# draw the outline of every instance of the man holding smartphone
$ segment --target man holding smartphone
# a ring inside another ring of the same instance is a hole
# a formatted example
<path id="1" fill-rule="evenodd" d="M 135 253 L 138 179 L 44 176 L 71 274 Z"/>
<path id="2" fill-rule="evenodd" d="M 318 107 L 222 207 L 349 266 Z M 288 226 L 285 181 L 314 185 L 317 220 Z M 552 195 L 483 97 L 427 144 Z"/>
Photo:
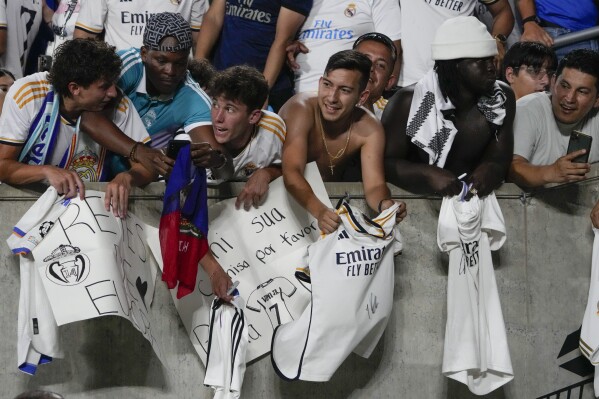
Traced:
<path id="1" fill-rule="evenodd" d="M 517 110 L 514 123 L 514 153 L 509 174 L 510 181 L 525 187 L 538 187 L 548 183 L 563 183 L 583 180 L 590 169 L 590 164 L 599 161 L 599 117 L 596 112 L 599 107 L 599 52 L 581 49 L 572 51 L 560 61 L 556 74 L 551 80 L 551 93 L 535 93 L 524 97 L 517 102 Z M 568 153 L 571 134 L 576 131 L 595 138 L 589 148 L 584 148 Z M 575 162 L 575 158 L 588 154 L 588 163 Z"/>

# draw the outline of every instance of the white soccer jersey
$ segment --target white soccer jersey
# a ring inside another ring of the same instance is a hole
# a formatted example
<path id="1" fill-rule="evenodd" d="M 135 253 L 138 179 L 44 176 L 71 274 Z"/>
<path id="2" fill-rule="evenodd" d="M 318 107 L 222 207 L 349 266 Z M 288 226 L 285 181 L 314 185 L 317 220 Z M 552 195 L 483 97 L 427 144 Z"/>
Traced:
<path id="1" fill-rule="evenodd" d="M 245 356 L 248 342 L 247 320 L 244 313 L 243 302 L 237 295 L 231 304 L 227 304 L 216 298 L 212 302 L 210 317 L 209 338 L 206 362 L 206 371 L 204 385 L 212 387 L 215 391 L 214 399 L 239 399 L 246 366 Z"/>
<path id="2" fill-rule="evenodd" d="M 55 358 L 60 358 L 64 357 L 58 338 L 58 328 L 39 274 L 36 269 L 31 252 L 53 226 L 54 222 L 67 208 L 69 201 L 58 195 L 54 187 L 49 187 L 46 192 L 42 195 L 18 222 L 7 242 L 13 253 L 22 255 L 20 259 L 20 291 L 18 317 L 17 365 L 20 370 L 29 374 L 35 374 L 38 364 L 46 363 Z"/>
<path id="3" fill-rule="evenodd" d="M 329 235 L 308 247 L 308 258 L 312 289 L 312 303 L 297 320 L 277 327 L 273 335 L 271 355 L 274 369 L 282 378 L 287 380 L 328 381 L 339 366 L 352 351 L 364 357 L 370 356 L 385 328 L 392 309 L 394 280 L 394 229 L 397 204 L 381 213 L 376 219 L 370 220 L 361 214 L 354 213 L 348 204 L 344 203 L 338 212 L 342 222 L 335 233 Z"/>
<path id="4" fill-rule="evenodd" d="M 56 48 L 68 40 L 72 39 L 81 4 L 81 0 L 62 0 L 59 4 L 52 17 L 52 25 L 54 33 L 54 40 L 48 43 L 46 54 L 52 56 Z"/>
<path id="5" fill-rule="evenodd" d="M 373 105 L 374 113 L 378 120 L 380 121 L 385 108 L 388 102 L 388 100 L 382 97 L 376 101 Z"/>
<path id="6" fill-rule="evenodd" d="M 99 34 L 105 29 L 105 41 L 120 50 L 133 47 L 138 48 L 142 46 L 144 29 L 147 21 L 151 15 L 163 12 L 179 13 L 190 23 L 192 30 L 196 31 L 200 29 L 203 16 L 208 6 L 208 0 L 81 0 L 81 9 L 76 23 L 76 27 L 90 33 Z"/>
<path id="7" fill-rule="evenodd" d="M 7 28 L 7 46 L 5 54 L 0 59 L 0 67 L 7 69 L 14 74 L 17 79 L 23 76 L 26 61 L 33 42 L 38 32 L 40 24 L 42 20 L 42 0 L 13 0 L 9 1 L 0 1 L 0 28 Z M 6 22 L 11 20 L 11 24 Z"/>
<path id="8" fill-rule="evenodd" d="M 41 108 L 46 95 L 51 87 L 47 79 L 47 73 L 43 72 L 30 75 L 16 81 L 7 93 L 0 119 L 0 143 L 16 145 L 25 144 L 29 131 Z M 60 130 L 57 136 L 53 151 L 47 159 L 46 163 L 57 166 L 62 165 L 67 169 L 76 170 L 83 181 L 99 181 L 106 164 L 106 155 L 107 151 L 85 134 L 78 132 L 78 123 L 61 117 Z M 112 118 L 113 122 L 126 134 L 135 141 L 148 142 L 150 137 L 146 130 L 144 125 L 130 100 L 124 96 Z"/>
<path id="9" fill-rule="evenodd" d="M 248 297 L 247 309 L 257 312 L 265 311 L 269 319 L 274 330 L 278 325 L 287 323 L 293 320 L 293 319 L 285 303 L 285 297 L 290 298 L 296 291 L 296 287 L 287 279 L 283 277 L 277 277 L 260 284 Z"/>
<path id="10" fill-rule="evenodd" d="M 392 40 L 398 40 L 402 37 L 400 23 L 401 18 L 398 0 L 358 0 L 350 1 L 328 0 L 315 0 L 311 11 L 298 34 L 299 40 L 309 48 L 310 52 L 306 54 L 298 54 L 296 61 L 301 67 L 296 71 L 295 88 L 296 92 L 316 91 L 318 87 L 318 82 L 323 73 L 330 56 L 339 51 L 352 49 L 353 43 L 360 35 L 371 32 L 382 32 Z"/>
<path id="11" fill-rule="evenodd" d="M 273 165 L 280 165 L 281 161 L 282 149 L 286 135 L 286 126 L 282 119 L 276 114 L 270 111 L 262 110 L 262 116 L 256 127 L 256 132 L 246 147 L 233 160 L 235 175 L 237 179 L 247 180 L 255 170 Z"/>
<path id="12" fill-rule="evenodd" d="M 436 31 L 441 24 L 448 19 L 460 16 L 468 16 L 473 15 L 476 5 L 481 0 L 464 0 L 426 1 L 419 0 L 415 1 L 401 1 L 402 54 L 402 65 L 397 85 L 402 87 L 414 84 L 422 78 L 433 66 L 431 51 L 431 44 L 434 38 Z"/>
<path id="13" fill-rule="evenodd" d="M 594 239 L 592 256 L 591 275 L 588 298 L 581 329 L 579 347 L 583 355 L 588 358 L 595 368 L 595 377 L 594 388 L 595 396 L 599 398 L 599 230 L 593 227 Z"/>
<path id="14" fill-rule="evenodd" d="M 444 375 L 467 385 L 470 391 L 478 395 L 485 395 L 512 380 L 513 372 L 504 323 L 490 251 L 499 249 L 506 240 L 504 219 L 494 194 L 481 199 L 476 196 L 469 201 L 459 201 L 458 197 L 444 198 L 440 211 L 437 237 L 439 248 L 443 251 L 449 253 L 449 264 L 447 298 L 447 316 L 442 371 Z"/>

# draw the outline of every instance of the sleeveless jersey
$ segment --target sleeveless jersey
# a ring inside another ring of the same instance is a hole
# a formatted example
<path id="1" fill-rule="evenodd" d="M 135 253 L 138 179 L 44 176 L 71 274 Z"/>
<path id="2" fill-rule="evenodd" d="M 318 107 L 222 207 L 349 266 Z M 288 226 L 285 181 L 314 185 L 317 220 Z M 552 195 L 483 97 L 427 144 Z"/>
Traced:
<path id="1" fill-rule="evenodd" d="M 458 197 L 444 198 L 440 211 L 437 237 L 439 248 L 443 251 L 449 253 L 449 266 L 447 296 L 447 316 L 442 371 L 444 375 L 467 385 L 470 391 L 478 395 L 485 395 L 512 380 L 513 373 L 502 312 L 498 293 L 490 251 L 499 249 L 506 240 L 504 219 L 494 194 L 481 199 L 476 196 L 469 201 L 459 201 Z"/>
<path id="2" fill-rule="evenodd" d="M 275 370 L 280 377 L 287 380 L 328 381 L 335 371 L 352 351 L 364 357 L 369 357 L 385 329 L 393 304 L 394 273 L 395 217 L 398 208 L 397 204 L 381 213 L 376 219 L 370 220 L 360 213 L 355 213 L 345 201 L 338 211 L 342 221 L 336 232 L 310 245 L 307 250 L 312 289 L 312 303 L 297 320 L 277 327 L 273 335 L 271 357 Z"/>

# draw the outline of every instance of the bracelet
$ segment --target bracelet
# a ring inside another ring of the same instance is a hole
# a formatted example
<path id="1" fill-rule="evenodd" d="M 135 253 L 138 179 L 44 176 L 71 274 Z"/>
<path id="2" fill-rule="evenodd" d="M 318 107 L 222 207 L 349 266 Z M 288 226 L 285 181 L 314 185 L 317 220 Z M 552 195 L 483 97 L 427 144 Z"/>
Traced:
<path id="1" fill-rule="evenodd" d="M 378 205 L 378 211 L 379 213 L 382 212 L 382 209 L 381 209 L 383 201 L 387 200 L 391 200 L 392 202 L 392 199 L 390 198 L 385 198 L 381 200 L 380 201 Z"/>
<path id="2" fill-rule="evenodd" d="M 222 161 L 222 164 L 218 166 L 212 167 L 211 169 L 217 170 L 221 169 L 225 166 L 227 162 L 227 158 L 225 154 L 219 150 L 214 150 L 220 157 Z"/>
<path id="3" fill-rule="evenodd" d="M 133 162 L 137 162 L 137 161 L 135 157 L 136 150 L 140 142 L 136 142 L 132 147 L 129 154 L 128 159 L 132 161 Z"/>
<path id="4" fill-rule="evenodd" d="M 540 19 L 536 16 L 538 15 L 533 14 L 533 15 L 523 19 L 522 20 L 521 22 L 522 26 L 527 23 L 530 22 L 535 22 L 536 24 L 540 24 Z"/>

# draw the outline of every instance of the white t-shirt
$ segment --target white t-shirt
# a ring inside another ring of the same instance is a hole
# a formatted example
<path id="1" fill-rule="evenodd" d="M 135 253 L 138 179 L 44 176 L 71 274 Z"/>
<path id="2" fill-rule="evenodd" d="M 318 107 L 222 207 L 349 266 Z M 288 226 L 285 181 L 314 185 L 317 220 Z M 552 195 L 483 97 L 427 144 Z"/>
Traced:
<path id="1" fill-rule="evenodd" d="M 318 82 L 323 73 L 330 56 L 339 51 L 351 49 L 354 42 L 360 35 L 371 32 L 382 32 L 392 40 L 399 40 L 402 36 L 400 25 L 400 13 L 398 0 L 358 0 L 349 2 L 334 0 L 315 0 L 311 11 L 300 31 L 298 37 L 311 51 L 306 54 L 298 54 L 296 61 L 300 65 L 300 69 L 296 72 L 295 87 L 296 92 L 316 91 L 318 87 Z"/>
<path id="2" fill-rule="evenodd" d="M 192 30 L 196 31 L 200 29 L 203 16 L 208 6 L 208 0 L 181 0 L 177 1 L 163 0 L 81 0 L 81 9 L 76 23 L 76 27 L 90 33 L 99 34 L 105 29 L 105 41 L 120 50 L 132 47 L 138 48 L 142 46 L 143 34 L 147 20 L 151 15 L 163 12 L 172 12 L 181 14 L 191 25 Z"/>
<path id="3" fill-rule="evenodd" d="M 41 0 L 11 0 L 9 1 L 0 1 L 0 28 L 5 27 L 7 30 L 7 46 L 5 54 L 0 59 L 0 67 L 7 69 L 14 74 L 16 78 L 22 78 L 29 51 L 38 32 L 40 24 L 42 20 L 42 4 Z M 11 24 L 6 22 L 11 20 Z"/>
<path id="4" fill-rule="evenodd" d="M 431 58 L 431 45 L 438 27 L 446 20 L 460 16 L 468 16 L 473 15 L 478 0 L 411 0 L 401 2 L 402 54 L 402 66 L 397 86 L 407 86 L 418 82 L 435 64 Z"/>
<path id="5" fill-rule="evenodd" d="M 81 4 L 81 0 L 62 0 L 52 17 L 52 25 L 54 33 L 54 40 L 49 43 L 45 54 L 52 55 L 57 47 L 66 41 L 72 39 Z"/>
<path id="6" fill-rule="evenodd" d="M 31 126 L 42 106 L 46 95 L 51 88 L 45 72 L 30 75 L 16 81 L 7 93 L 0 119 L 0 143 L 16 145 L 24 144 L 27 139 Z M 78 131 L 78 124 L 74 121 L 69 121 L 61 116 L 60 127 L 52 153 L 48 155 L 46 164 L 58 166 L 62 164 L 65 169 L 76 170 L 83 181 L 99 181 L 106 159 L 106 150 L 85 134 Z M 112 120 L 121 130 L 135 141 L 148 142 L 150 137 L 130 100 L 124 95 L 115 113 Z"/>
<path id="7" fill-rule="evenodd" d="M 589 157 L 590 164 L 599 161 L 599 117 L 595 109 L 581 121 L 575 124 L 564 124 L 557 122 L 552 111 L 551 98 L 548 93 L 533 93 L 519 99 L 516 103 L 517 108 L 513 125 L 514 137 L 514 154 L 521 156 L 534 165 L 549 165 L 566 154 L 570 136 L 572 130 L 578 130 L 585 134 L 592 136 L 593 140 Z"/>
<path id="8" fill-rule="evenodd" d="M 267 167 L 274 164 L 280 165 L 281 161 L 282 149 L 286 134 L 286 126 L 282 119 L 276 114 L 270 111 L 262 110 L 262 116 L 257 125 L 257 132 L 240 154 L 233 159 L 235 178 L 240 179 L 247 179 L 255 170 Z"/>

